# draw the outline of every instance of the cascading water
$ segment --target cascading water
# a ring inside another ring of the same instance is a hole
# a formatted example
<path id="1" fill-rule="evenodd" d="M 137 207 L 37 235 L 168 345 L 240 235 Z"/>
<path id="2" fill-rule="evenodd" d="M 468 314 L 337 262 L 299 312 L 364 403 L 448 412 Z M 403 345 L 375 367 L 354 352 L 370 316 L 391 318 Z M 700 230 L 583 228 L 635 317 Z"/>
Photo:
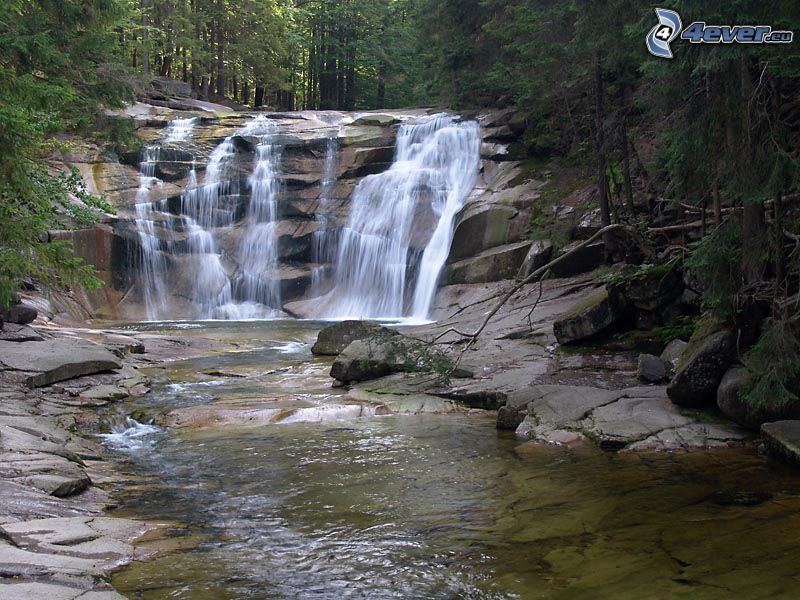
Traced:
<path id="1" fill-rule="evenodd" d="M 135 261 L 138 267 L 142 297 L 146 317 L 149 321 L 157 319 L 167 293 L 167 288 L 164 276 L 167 266 L 155 228 L 156 213 L 149 199 L 151 187 L 161 183 L 155 174 L 160 152 L 159 147 L 149 146 L 144 149 L 140 165 L 139 184 L 135 199 L 135 220 L 139 241 L 140 251 Z"/>
<path id="2" fill-rule="evenodd" d="M 260 140 L 256 146 L 254 168 L 248 180 L 251 191 L 250 199 L 245 219 L 245 232 L 239 247 L 239 272 L 234 282 L 234 295 L 243 301 L 237 304 L 227 303 L 220 307 L 216 314 L 224 318 L 243 319 L 277 316 L 281 305 L 280 282 L 278 274 L 277 196 L 280 190 L 277 172 L 281 156 L 281 146 L 272 143 L 275 131 L 275 125 L 263 116 L 258 116 L 242 131 L 242 135 L 255 136 Z"/>
<path id="3" fill-rule="evenodd" d="M 334 274 L 334 288 L 320 303 L 320 316 L 331 318 L 428 318 L 437 283 L 448 254 L 453 234 L 453 220 L 473 186 L 478 171 L 480 142 L 479 128 L 476 122 L 460 122 L 453 116 L 439 115 L 423 123 L 403 125 L 398 133 L 394 162 L 388 171 L 364 178 L 353 193 L 348 223 L 341 233 Z M 419 235 L 418 221 L 424 220 L 426 210 L 432 213 L 428 218 L 435 223 L 418 264 L 414 259 L 413 237 Z M 409 287 L 415 283 L 413 294 Z"/>
<path id="4" fill-rule="evenodd" d="M 187 316 L 204 319 L 234 319 L 265 318 L 280 314 L 280 287 L 277 275 L 278 249 L 276 230 L 279 181 L 277 176 L 281 155 L 281 148 L 271 143 L 276 126 L 260 114 L 215 147 L 209 156 L 201 184 L 194 165 L 189 173 L 187 185 L 180 198 L 180 209 L 177 218 L 169 216 L 166 200 L 156 205 L 149 201 L 149 191 L 156 180 L 155 175 L 160 149 L 156 146 L 146 148 L 141 166 L 140 189 L 137 195 L 136 218 L 143 258 L 139 262 L 139 280 L 148 320 L 173 316 L 169 289 L 166 279 L 168 266 L 163 250 L 170 253 L 174 280 L 183 280 L 183 291 L 179 293 L 190 305 Z M 237 250 L 239 256 L 238 269 L 233 273 L 233 263 L 220 247 L 219 236 L 231 229 L 238 219 L 237 210 L 240 200 L 240 179 L 235 159 L 238 153 L 235 136 L 258 138 L 253 169 L 246 181 L 251 193 L 243 224 L 243 234 Z M 160 142 L 173 145 L 188 142 L 197 119 L 175 119 L 165 130 Z M 165 235 L 163 242 L 156 234 L 155 222 L 160 217 Z"/>
<path id="5" fill-rule="evenodd" d="M 321 189 L 318 206 L 315 216 L 318 226 L 312 236 L 312 261 L 315 265 L 312 269 L 312 281 L 311 296 L 319 296 L 324 292 L 323 285 L 329 269 L 329 265 L 336 259 L 338 238 L 335 229 L 331 227 L 329 216 L 330 208 L 330 198 L 333 186 L 336 182 L 336 173 L 338 166 L 338 153 L 339 145 L 336 137 L 332 135 L 327 139 L 324 167 L 324 177 L 321 183 Z"/>
<path id="6" fill-rule="evenodd" d="M 190 139 L 194 129 L 194 128 L 200 120 L 197 118 L 176 118 L 171 121 L 165 130 L 163 141 L 167 143 L 184 142 Z"/>

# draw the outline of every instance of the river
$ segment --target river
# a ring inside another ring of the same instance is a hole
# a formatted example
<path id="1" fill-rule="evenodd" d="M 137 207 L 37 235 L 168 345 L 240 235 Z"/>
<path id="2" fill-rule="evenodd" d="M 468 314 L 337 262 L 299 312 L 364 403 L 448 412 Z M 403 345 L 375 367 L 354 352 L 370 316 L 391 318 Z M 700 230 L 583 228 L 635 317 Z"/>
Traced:
<path id="1" fill-rule="evenodd" d="M 800 525 L 800 479 L 795 472 L 763 458 L 753 449 L 675 454 L 613 454 L 587 444 L 569 448 L 519 443 L 512 434 L 495 431 L 493 414 L 473 411 L 455 414 L 395 415 L 243 427 L 192 429 L 149 427 L 106 439 L 138 482 L 119 493 L 117 515 L 174 523 L 187 548 L 136 563 L 115 575 L 113 585 L 129 597 L 152 599 L 291 598 L 731 598 L 791 597 L 800 587 L 797 535 Z M 151 368 L 152 393 L 116 405 L 106 416 L 114 422 L 128 414 L 157 416 L 178 407 L 285 395 L 285 407 L 339 405 L 343 392 L 330 388 L 329 359 L 315 358 L 309 349 L 320 323 L 293 321 L 140 324 L 128 329 L 221 340 L 227 350 L 235 342 L 239 349 Z"/>

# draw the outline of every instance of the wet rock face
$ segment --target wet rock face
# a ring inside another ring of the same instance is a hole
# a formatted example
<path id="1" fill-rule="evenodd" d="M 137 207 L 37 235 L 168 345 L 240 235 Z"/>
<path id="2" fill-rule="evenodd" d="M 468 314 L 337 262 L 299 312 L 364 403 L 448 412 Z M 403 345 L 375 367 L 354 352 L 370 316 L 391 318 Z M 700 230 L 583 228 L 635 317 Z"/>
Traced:
<path id="1" fill-rule="evenodd" d="M 689 407 L 700 407 L 713 402 L 716 398 L 717 389 L 726 371 L 734 359 L 736 350 L 736 335 L 730 331 L 720 331 L 713 334 L 704 340 L 686 356 L 685 350 L 677 372 L 667 388 L 667 392 L 671 400 L 677 405 Z"/>

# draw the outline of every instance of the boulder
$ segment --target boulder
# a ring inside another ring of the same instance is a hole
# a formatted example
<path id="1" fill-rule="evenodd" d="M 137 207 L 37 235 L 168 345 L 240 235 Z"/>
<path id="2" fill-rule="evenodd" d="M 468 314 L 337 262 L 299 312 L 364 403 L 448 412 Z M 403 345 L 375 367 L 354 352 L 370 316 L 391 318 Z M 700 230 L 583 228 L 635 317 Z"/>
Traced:
<path id="1" fill-rule="evenodd" d="M 118 358 L 102 346 L 81 339 L 62 338 L 45 341 L 14 342 L 0 341 L 0 364 L 7 369 L 31 373 L 24 380 L 31 387 L 40 387 L 56 382 L 81 376 L 120 368 L 121 364 Z"/>
<path id="2" fill-rule="evenodd" d="M 444 281 L 448 284 L 460 284 L 483 283 L 515 278 L 532 244 L 529 240 L 513 244 L 495 247 L 480 253 L 474 257 L 465 259 L 449 265 L 445 268 Z"/>
<path id="3" fill-rule="evenodd" d="M 34 321 L 38 315 L 37 309 L 22 303 L 12 304 L 3 314 L 2 317 L 4 322 L 20 325 L 26 325 Z"/>
<path id="4" fill-rule="evenodd" d="M 168 96 L 183 98 L 189 98 L 192 94 L 192 89 L 190 84 L 182 81 L 163 76 L 156 76 L 151 82 L 152 87 L 156 90 Z"/>
<path id="5" fill-rule="evenodd" d="M 687 346 L 681 358 L 678 370 L 667 388 L 668 395 L 675 404 L 688 407 L 699 407 L 715 401 L 717 389 L 726 371 L 735 358 L 736 348 L 736 335 L 730 331 L 719 331 L 691 346 Z"/>
<path id="6" fill-rule="evenodd" d="M 615 323 L 620 315 L 615 303 L 611 300 L 606 289 L 600 289 L 575 305 L 568 313 L 557 320 L 553 326 L 554 334 L 561 345 L 590 338 L 602 332 Z"/>
<path id="7" fill-rule="evenodd" d="M 653 383 L 661 382 L 666 378 L 667 372 L 667 365 L 661 358 L 650 354 L 640 354 L 638 358 L 638 376 L 641 381 Z"/>
<path id="8" fill-rule="evenodd" d="M 397 349 L 395 338 L 400 338 L 399 334 L 385 333 L 379 337 L 354 341 L 341 352 L 332 365 L 330 373 L 331 377 L 345 383 L 351 383 L 376 379 L 402 370 L 403 357 Z"/>
<path id="9" fill-rule="evenodd" d="M 575 251 L 570 256 L 565 256 L 577 248 L 581 242 L 576 242 L 565 247 L 559 252 L 559 257 L 564 256 L 563 260 L 553 266 L 551 270 L 551 276 L 556 277 L 569 277 L 591 271 L 605 264 L 605 245 L 602 241 L 598 241 Z"/>
<path id="10" fill-rule="evenodd" d="M 778 421 L 800 419 L 800 406 L 790 403 L 779 405 L 772 403 L 759 406 L 752 406 L 744 399 L 740 397 L 740 391 L 751 377 L 744 368 L 736 366 L 729 369 L 724 375 L 717 391 L 717 404 L 723 414 L 741 426 L 756 430 L 764 423 L 772 421 Z"/>
<path id="11" fill-rule="evenodd" d="M 429 345 L 417 340 L 403 336 L 391 329 L 382 328 L 377 334 L 361 340 L 357 340 L 348 345 L 335 360 L 331 368 L 330 375 L 341 382 L 348 384 L 375 379 L 394 373 L 407 372 L 440 372 L 453 365 L 442 352 L 431 349 Z M 455 393 L 451 399 L 464 400 Z"/>
<path id="12" fill-rule="evenodd" d="M 393 115 L 387 114 L 367 114 L 356 119 L 352 123 L 352 125 L 359 126 L 375 126 L 386 127 L 394 124 L 399 123 L 399 119 Z"/>
<path id="13" fill-rule="evenodd" d="M 676 369 L 681 355 L 687 346 L 687 342 L 679 339 L 676 339 L 669 342 L 660 355 L 662 361 L 667 364 L 670 373 L 674 373 Z"/>
<path id="14" fill-rule="evenodd" d="M 393 330 L 366 321 L 348 320 L 330 326 L 323 329 L 319 332 L 316 343 L 311 347 L 311 352 L 316 355 L 338 355 L 354 341 L 378 336 L 384 331 L 388 332 Z"/>
<path id="15" fill-rule="evenodd" d="M 795 466 L 800 467 L 800 420 L 786 420 L 762 424 L 760 431 L 765 447 L 769 453 L 779 459 L 787 462 Z"/>
<path id="16" fill-rule="evenodd" d="M 542 267 L 550 261 L 553 251 L 553 243 L 549 240 L 536 240 L 531 245 L 526 256 L 517 274 L 518 279 L 523 279 L 527 277 L 533 272 Z"/>
<path id="17" fill-rule="evenodd" d="M 683 291 L 683 284 L 681 276 L 675 268 L 666 273 L 656 274 L 643 277 L 634 277 L 627 280 L 623 285 L 621 291 L 628 304 L 641 311 L 655 311 L 664 307 L 677 299 Z"/>

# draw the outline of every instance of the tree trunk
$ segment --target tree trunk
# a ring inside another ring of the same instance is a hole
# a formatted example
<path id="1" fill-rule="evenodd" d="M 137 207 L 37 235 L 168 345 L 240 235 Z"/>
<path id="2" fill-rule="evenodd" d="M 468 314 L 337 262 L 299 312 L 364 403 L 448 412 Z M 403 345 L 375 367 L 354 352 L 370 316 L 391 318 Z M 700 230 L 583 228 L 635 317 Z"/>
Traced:
<path id="1" fill-rule="evenodd" d="M 265 90 L 264 85 L 256 84 L 255 90 L 254 103 L 254 107 L 256 108 L 260 107 L 264 105 L 264 98 Z"/>
<path id="2" fill-rule="evenodd" d="M 775 252 L 776 294 L 782 289 L 783 282 L 785 278 L 786 269 L 785 260 L 783 249 L 783 215 L 784 211 L 783 202 L 783 196 L 782 192 L 778 192 L 775 197 L 774 204 L 774 220 Z"/>
<path id="3" fill-rule="evenodd" d="M 224 37 L 222 21 L 222 17 L 220 16 L 217 21 L 217 74 L 217 81 L 216 86 L 218 95 L 224 97 L 226 92 L 226 85 L 224 59 Z"/>
<path id="4" fill-rule="evenodd" d="M 141 0 L 141 11 L 142 15 L 141 19 L 142 27 L 142 45 L 141 56 L 142 72 L 143 76 L 147 77 L 150 75 L 149 60 L 149 20 L 147 10 L 149 0 Z"/>
<path id="5" fill-rule="evenodd" d="M 627 132 L 627 119 L 623 117 L 622 124 L 622 130 L 621 135 L 623 170 L 623 186 L 625 197 L 626 208 L 629 216 L 633 217 L 635 214 L 635 210 L 631 177 L 629 146 L 629 142 Z"/>
<path id="6" fill-rule="evenodd" d="M 604 130 L 604 117 L 603 84 L 601 69 L 601 55 L 598 50 L 596 57 L 595 71 L 596 133 L 597 161 L 598 167 L 597 180 L 599 199 L 599 205 L 601 213 L 601 222 L 604 227 L 610 225 L 611 222 L 606 175 L 606 154 Z"/>

